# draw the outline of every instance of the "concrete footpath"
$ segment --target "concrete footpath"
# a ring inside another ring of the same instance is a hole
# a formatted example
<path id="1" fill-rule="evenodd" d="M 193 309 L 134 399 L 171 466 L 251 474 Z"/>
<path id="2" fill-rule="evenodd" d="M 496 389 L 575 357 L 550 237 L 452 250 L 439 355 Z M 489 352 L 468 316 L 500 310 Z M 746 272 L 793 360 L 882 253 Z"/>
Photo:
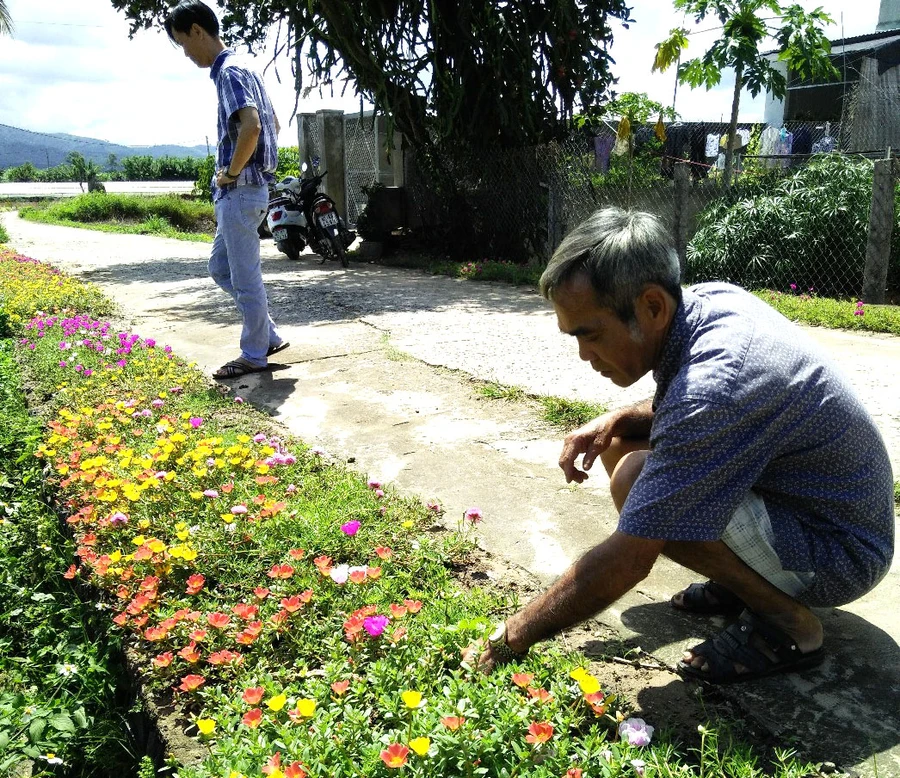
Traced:
<path id="1" fill-rule="evenodd" d="M 291 347 L 277 356 L 274 370 L 232 382 L 236 393 L 265 409 L 297 435 L 366 473 L 443 505 L 450 525 L 470 506 L 482 507 L 481 544 L 497 561 L 491 578 L 514 580 L 517 567 L 529 572 L 539 586 L 545 585 L 616 526 L 605 475 L 595 469 L 585 486 L 567 486 L 557 465 L 562 435 L 539 422 L 530 405 L 486 400 L 477 393 L 475 379 L 519 386 L 530 392 L 621 405 L 653 394 L 650 377 L 623 391 L 602 379 L 578 360 L 574 342 L 558 332 L 552 311 L 536 293 L 497 284 L 469 283 L 402 270 L 353 263 L 347 272 L 332 263 L 319 266 L 312 254 L 293 264 L 266 242 L 263 269 L 274 316 Z M 900 777 L 900 563 L 874 591 L 851 606 L 819 612 L 825 624 L 828 659 L 816 670 L 739 685 L 713 694 L 737 716 L 817 760 L 829 760 L 851 773 Z M 0 214 L 16 250 L 103 286 L 140 333 L 168 344 L 209 372 L 236 355 L 239 326 L 233 304 L 206 276 L 208 246 L 152 237 L 115 235 L 28 223 L 9 213 Z M 692 731 L 704 720 L 693 689 L 669 671 L 685 647 L 710 635 L 722 621 L 674 613 L 666 601 L 693 578 L 680 568 L 662 559 L 648 579 L 585 629 L 574 631 L 565 639 L 590 653 L 619 653 L 638 646 L 646 653 L 640 664 L 613 664 L 607 681 L 656 724 Z M 808 330 L 847 372 L 879 425 L 891 452 L 895 473 L 900 471 L 900 338 Z"/>

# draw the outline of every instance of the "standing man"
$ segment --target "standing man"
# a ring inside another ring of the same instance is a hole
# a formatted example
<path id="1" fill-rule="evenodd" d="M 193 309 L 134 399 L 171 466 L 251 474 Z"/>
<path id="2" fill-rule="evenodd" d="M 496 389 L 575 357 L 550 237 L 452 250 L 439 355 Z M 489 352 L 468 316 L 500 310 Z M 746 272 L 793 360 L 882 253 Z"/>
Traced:
<path id="1" fill-rule="evenodd" d="M 672 606 L 695 613 L 741 613 L 725 631 L 684 653 L 681 672 L 719 684 L 809 667 L 822 659 L 823 626 L 809 606 L 834 607 L 853 601 L 871 590 L 889 572 L 894 546 L 893 486 L 890 461 L 879 431 L 847 381 L 801 330 L 754 296 L 729 284 L 711 283 L 681 289 L 679 262 L 666 230 L 652 215 L 608 209 L 596 213 L 564 239 L 541 278 L 540 289 L 554 306 L 560 330 L 576 339 L 581 359 L 618 386 L 630 386 L 651 370 L 657 384 L 655 398 L 602 416 L 566 437 L 559 463 L 568 482 L 583 482 L 598 456 L 609 474 L 611 495 L 619 514 L 618 529 L 579 559 L 546 592 L 498 626 L 482 653 L 467 652 L 482 670 L 521 657 L 535 644 L 605 609 L 646 577 L 661 554 L 709 579 L 673 596 Z"/>
<path id="2" fill-rule="evenodd" d="M 289 346 L 280 336 L 268 312 L 268 301 L 262 278 L 258 229 L 268 206 L 268 183 L 273 181 L 277 163 L 277 136 L 280 126 L 261 79 L 257 74 L 241 66 L 234 52 L 226 48 L 219 36 L 219 22 L 211 9 L 199 0 L 184 0 L 170 12 L 164 23 L 167 34 L 199 68 L 211 68 L 210 75 L 216 86 L 218 101 L 217 172 L 212 186 L 217 228 L 209 263 L 209 272 L 214 281 L 234 298 L 243 320 L 239 357 L 227 363 L 214 373 L 214 379 L 230 379 L 267 369 L 268 357 Z"/>

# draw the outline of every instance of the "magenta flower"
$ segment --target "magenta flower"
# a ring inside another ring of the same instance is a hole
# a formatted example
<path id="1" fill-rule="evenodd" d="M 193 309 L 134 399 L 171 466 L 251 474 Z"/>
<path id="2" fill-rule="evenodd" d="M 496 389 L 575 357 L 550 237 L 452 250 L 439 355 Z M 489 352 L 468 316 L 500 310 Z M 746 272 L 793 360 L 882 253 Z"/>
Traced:
<path id="1" fill-rule="evenodd" d="M 145 340 L 145 344 L 147 348 L 154 348 L 156 344 L 156 342 L 154 339 L 150 338 Z"/>
<path id="2" fill-rule="evenodd" d="M 253 441 L 256 443 L 261 443 L 266 441 L 266 435 L 262 434 L 263 433 L 258 433 L 253 437 Z"/>
<path id="3" fill-rule="evenodd" d="M 361 525 L 361 522 L 357 520 L 346 522 L 340 528 L 343 533 L 348 536 L 354 536 L 358 532 Z"/>
<path id="4" fill-rule="evenodd" d="M 242 397 L 238 396 L 237 395 L 234 399 L 234 403 L 238 404 L 242 404 L 244 401 Z"/>
<path id="5" fill-rule="evenodd" d="M 464 518 L 471 523 L 474 524 L 481 522 L 483 519 L 483 514 L 481 509 L 477 507 L 472 507 L 467 509 L 464 515 Z"/>
<path id="6" fill-rule="evenodd" d="M 366 617 L 362 625 L 371 637 L 378 637 L 383 633 L 389 622 L 389 620 L 386 616 L 380 615 Z"/>
<path id="7" fill-rule="evenodd" d="M 189 420 L 190 425 L 195 429 L 199 428 L 203 423 L 203 418 L 199 417 L 191 417 Z"/>
<path id="8" fill-rule="evenodd" d="M 375 496 L 380 499 L 384 497 L 384 491 L 379 488 L 374 490 L 374 491 Z"/>
<path id="9" fill-rule="evenodd" d="M 373 490 L 380 489 L 382 486 L 381 482 L 371 479 L 367 483 L 368 487 Z"/>

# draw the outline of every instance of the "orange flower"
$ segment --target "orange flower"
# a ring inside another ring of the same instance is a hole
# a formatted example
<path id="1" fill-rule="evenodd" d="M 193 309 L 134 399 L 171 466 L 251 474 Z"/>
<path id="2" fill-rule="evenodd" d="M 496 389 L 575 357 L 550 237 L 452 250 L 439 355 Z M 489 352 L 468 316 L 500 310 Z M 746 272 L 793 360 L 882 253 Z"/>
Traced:
<path id="1" fill-rule="evenodd" d="M 192 642 L 178 651 L 179 656 L 189 663 L 196 663 L 201 658 L 195 642 Z"/>
<path id="2" fill-rule="evenodd" d="M 258 606 L 241 602 L 232 607 L 232 612 L 240 618 L 244 620 L 249 620 L 257 615 L 259 610 Z"/>
<path id="3" fill-rule="evenodd" d="M 272 566 L 268 574 L 269 577 L 277 579 L 289 579 L 294 573 L 294 568 L 288 564 L 277 564 Z"/>
<path id="4" fill-rule="evenodd" d="M 452 731 L 456 731 L 464 724 L 466 719 L 460 716 L 447 716 L 440 719 L 441 723 L 447 728 Z"/>
<path id="5" fill-rule="evenodd" d="M 282 598 L 280 603 L 282 608 L 289 613 L 294 613 L 302 607 L 301 601 L 298 595 L 293 595 L 293 596 Z"/>
<path id="6" fill-rule="evenodd" d="M 533 674 L 527 673 L 517 673 L 512 675 L 511 679 L 513 683 L 521 688 L 525 688 L 531 685 L 534 679 Z"/>
<path id="7" fill-rule="evenodd" d="M 333 563 L 332 557 L 321 555 L 313 560 L 314 564 L 322 575 L 328 575 Z"/>
<path id="8" fill-rule="evenodd" d="M 301 602 L 305 603 L 309 603 L 312 598 L 314 593 L 312 589 L 307 589 L 298 595 Z"/>
<path id="9" fill-rule="evenodd" d="M 422 602 L 417 600 L 405 599 L 403 603 L 407 608 L 409 613 L 417 613 L 422 607 Z"/>
<path id="10" fill-rule="evenodd" d="M 307 778 L 307 774 L 303 767 L 299 761 L 295 761 L 290 765 L 285 767 L 284 772 L 285 778 Z"/>
<path id="11" fill-rule="evenodd" d="M 202 642 L 207 636 L 207 631 L 203 629 L 197 629 L 190 632 L 189 636 L 192 641 L 198 642 Z"/>
<path id="12" fill-rule="evenodd" d="M 263 587 L 256 587 L 254 590 L 254 596 L 261 600 L 266 599 L 270 593 L 270 589 Z"/>
<path id="13" fill-rule="evenodd" d="M 534 722 L 529 725 L 528 730 L 529 734 L 525 738 L 527 742 L 537 745 L 545 743 L 552 737 L 554 730 L 553 725 L 547 722 Z"/>
<path id="14" fill-rule="evenodd" d="M 404 606 L 391 603 L 390 607 L 392 619 L 399 619 L 404 617 L 407 613 L 407 608 Z"/>
<path id="15" fill-rule="evenodd" d="M 178 688 L 183 691 L 187 692 L 191 692 L 195 690 L 205 683 L 205 677 L 195 674 L 191 674 L 183 677 L 181 683 Z"/>
<path id="16" fill-rule="evenodd" d="M 366 578 L 367 572 L 363 569 L 356 569 L 349 573 L 349 577 L 350 581 L 356 584 L 362 584 Z"/>
<path id="17" fill-rule="evenodd" d="M 406 764 L 409 750 L 405 745 L 399 744 L 390 744 L 387 749 L 381 751 L 380 757 L 388 768 L 395 769 L 402 767 Z"/>
<path id="18" fill-rule="evenodd" d="M 290 549 L 288 553 L 291 557 L 296 560 L 301 560 L 305 553 L 305 550 L 300 548 Z"/>
<path id="19" fill-rule="evenodd" d="M 568 769 L 564 777 L 562 778 L 582 778 L 582 769 L 575 767 L 573 767 Z"/>
<path id="20" fill-rule="evenodd" d="M 263 687 L 253 687 L 245 689 L 245 690 L 242 696 L 242 700 L 249 705 L 257 705 L 261 700 L 264 693 Z"/>
<path id="21" fill-rule="evenodd" d="M 384 560 L 390 559 L 392 555 L 392 551 L 389 547 L 383 546 L 377 546 L 374 550 L 378 557 Z"/>
<path id="22" fill-rule="evenodd" d="M 63 575 L 64 578 L 70 580 L 74 578 L 76 574 L 76 568 L 74 564 L 72 564 Z"/>
<path id="23" fill-rule="evenodd" d="M 156 668 L 161 669 L 169 666 L 174 658 L 173 652 L 165 652 L 156 656 L 152 661 L 153 666 Z"/>
<path id="24" fill-rule="evenodd" d="M 274 614 L 270 618 L 270 622 L 277 625 L 281 624 L 290 618 L 291 613 L 286 610 L 281 610 Z"/>
<path id="25" fill-rule="evenodd" d="M 156 627 L 151 627 L 145 630 L 144 637 L 147 641 L 157 641 L 165 639 L 169 631 L 162 627 L 158 626 Z"/>
<path id="26" fill-rule="evenodd" d="M 331 689 L 336 695 L 341 696 L 346 693 L 348 689 L 350 684 L 350 680 L 343 680 L 331 683 Z"/>
<path id="27" fill-rule="evenodd" d="M 255 729 L 260 725 L 262 718 L 262 711 L 258 708 L 253 708 L 244 714 L 242 721 L 248 728 Z"/>
<path id="28" fill-rule="evenodd" d="M 192 595 L 199 593 L 205 582 L 205 578 L 202 574 L 196 573 L 188 577 L 186 584 L 187 584 L 186 593 Z"/>
<path id="29" fill-rule="evenodd" d="M 376 580 L 380 578 L 382 570 L 381 567 L 367 567 L 367 576 L 373 580 Z"/>
<path id="30" fill-rule="evenodd" d="M 551 702 L 553 699 L 552 695 L 546 690 L 542 688 L 538 688 L 528 687 L 526 690 L 532 699 L 535 699 L 542 703 Z"/>

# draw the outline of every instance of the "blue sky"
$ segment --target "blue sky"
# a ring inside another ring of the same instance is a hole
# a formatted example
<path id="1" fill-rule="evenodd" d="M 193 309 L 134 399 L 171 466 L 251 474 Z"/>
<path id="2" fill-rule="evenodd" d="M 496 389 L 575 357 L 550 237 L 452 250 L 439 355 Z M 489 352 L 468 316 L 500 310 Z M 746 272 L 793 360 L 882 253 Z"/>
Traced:
<path id="1" fill-rule="evenodd" d="M 99 138 L 129 145 L 168 143 L 191 145 L 203 144 L 207 135 L 215 143 L 215 96 L 207 71 L 198 69 L 171 45 L 163 31 L 141 32 L 129 41 L 127 21 L 105 0 L 6 0 L 16 28 L 14 38 L 0 37 L 0 123 L 42 132 L 62 132 Z M 643 91 L 659 101 L 671 103 L 675 75 L 650 73 L 655 45 L 671 28 L 685 23 L 667 0 L 633 0 L 633 24 L 626 30 L 617 25 L 612 52 L 619 91 Z M 807 9 L 822 5 L 837 21 L 827 32 L 833 38 L 846 37 L 874 32 L 880 0 L 799 0 Z M 726 73 L 719 87 L 711 92 L 680 87 L 676 107 L 684 119 L 718 121 L 729 112 L 733 81 Z M 264 77 L 283 126 L 280 144 L 296 143 L 296 123 L 287 124 L 294 105 L 294 89 L 287 61 L 279 65 L 281 84 L 271 66 Z M 358 111 L 359 101 L 350 86 L 345 97 L 314 94 L 300 103 L 300 112 L 332 107 Z M 761 120 L 763 111 L 762 96 L 754 101 L 746 94 L 742 100 L 741 120 Z M 692 36 L 688 56 L 700 55 L 717 35 L 713 32 Z M 269 58 L 260 56 L 257 61 L 261 70 Z"/>

